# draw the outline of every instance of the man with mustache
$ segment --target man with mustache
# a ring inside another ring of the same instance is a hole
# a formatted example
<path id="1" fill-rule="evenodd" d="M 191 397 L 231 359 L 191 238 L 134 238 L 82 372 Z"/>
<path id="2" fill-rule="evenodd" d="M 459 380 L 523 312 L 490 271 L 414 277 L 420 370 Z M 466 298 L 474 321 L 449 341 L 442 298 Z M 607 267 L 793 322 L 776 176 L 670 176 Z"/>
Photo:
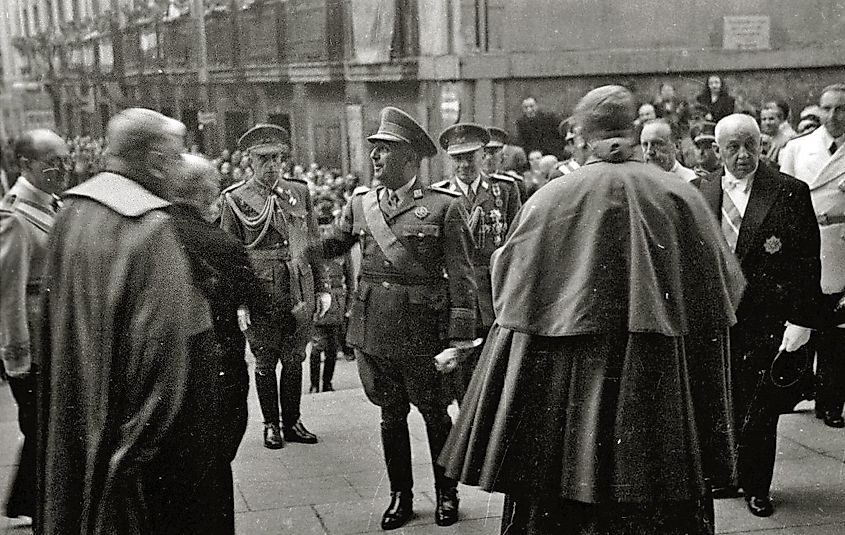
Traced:
<path id="1" fill-rule="evenodd" d="M 255 174 L 247 181 L 234 184 L 223 191 L 221 226 L 245 245 L 252 265 L 266 292 L 265 306 L 260 310 L 241 310 L 241 328 L 245 331 L 256 360 L 256 387 L 264 422 L 264 446 L 269 449 L 283 448 L 281 422 L 285 441 L 312 444 L 317 443 L 317 437 L 306 429 L 300 419 L 300 405 L 302 382 L 302 366 L 315 315 L 322 316 L 329 309 L 331 297 L 323 282 L 319 259 L 306 253 L 309 244 L 319 242 L 319 235 L 308 186 L 304 181 L 283 178 L 290 153 L 290 136 L 284 128 L 268 124 L 258 124 L 239 138 L 238 149 L 249 152 Z M 297 329 L 285 332 L 283 318 L 293 314 Z M 276 366 L 280 360 L 283 365 L 277 387 Z"/>
<path id="2" fill-rule="evenodd" d="M 360 242 L 363 257 L 356 295 L 351 309 L 347 340 L 355 349 L 361 379 L 367 397 L 381 408 L 381 437 L 392 499 L 382 518 L 381 527 L 386 530 L 401 528 L 413 515 L 413 486 L 410 439 L 407 418 L 411 403 L 417 407 L 424 419 L 432 460 L 436 460 L 452 427 L 437 367 L 453 370 L 460 351 L 471 349 L 475 331 L 475 286 L 469 254 L 473 244 L 466 222 L 467 216 L 459 194 L 436 186 L 426 187 L 418 175 L 421 159 L 437 155 L 437 148 L 425 130 L 414 119 L 399 109 L 388 107 L 382 110 L 379 131 L 370 137 L 374 177 L 383 185 L 354 195 L 347 204 L 333 236 L 322 240 L 325 257 L 338 257 Z M 436 498 L 435 523 L 446 527 L 458 521 L 457 482 L 445 476 L 443 468 L 434 464 Z M 434 357 L 450 346 L 457 349 L 446 352 L 445 359 L 436 367 Z"/>

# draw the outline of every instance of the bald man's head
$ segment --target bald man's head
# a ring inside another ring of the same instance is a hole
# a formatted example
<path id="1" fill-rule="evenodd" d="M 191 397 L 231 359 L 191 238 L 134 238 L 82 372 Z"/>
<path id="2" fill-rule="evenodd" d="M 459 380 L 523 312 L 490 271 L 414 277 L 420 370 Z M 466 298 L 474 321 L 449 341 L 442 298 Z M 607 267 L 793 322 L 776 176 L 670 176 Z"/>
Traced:
<path id="1" fill-rule="evenodd" d="M 741 179 L 751 176 L 757 169 L 761 150 L 760 145 L 761 132 L 755 120 L 750 116 L 743 114 L 731 114 L 719 121 L 715 128 L 716 145 L 727 171 L 731 173 L 737 178 Z"/>
<path id="2" fill-rule="evenodd" d="M 67 174 L 72 167 L 68 145 L 59 135 L 48 129 L 35 129 L 26 132 L 17 139 L 14 148 L 14 155 L 25 177 L 36 187 L 48 193 L 57 193 L 62 190 L 65 185 Z"/>

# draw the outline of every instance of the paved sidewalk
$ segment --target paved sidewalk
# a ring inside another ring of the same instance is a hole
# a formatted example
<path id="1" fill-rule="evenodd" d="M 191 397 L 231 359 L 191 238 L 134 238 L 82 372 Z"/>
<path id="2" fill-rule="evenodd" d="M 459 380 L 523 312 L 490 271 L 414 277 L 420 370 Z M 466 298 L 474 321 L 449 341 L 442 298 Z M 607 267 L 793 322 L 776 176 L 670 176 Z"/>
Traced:
<path id="1" fill-rule="evenodd" d="M 262 534 L 329 535 L 380 533 L 379 520 L 388 502 L 389 487 L 382 465 L 378 409 L 367 401 L 359 385 L 354 362 L 339 362 L 334 385 L 337 392 L 303 395 L 303 422 L 322 439 L 318 445 L 289 444 L 277 451 L 265 450 L 261 443 L 261 418 L 253 390 L 250 400 L 250 425 L 234 465 L 236 491 L 237 533 L 244 535 Z M 777 513 L 768 519 L 755 518 L 746 511 L 743 499 L 718 501 L 716 507 L 718 533 L 758 533 L 768 535 L 832 535 L 845 533 L 845 431 L 827 428 L 812 416 L 812 404 L 806 403 L 803 411 L 781 418 L 778 458 L 773 493 Z M 415 410 L 410 416 L 416 494 L 415 501 L 416 518 L 395 534 L 498 534 L 503 497 L 460 486 L 462 522 L 449 528 L 435 527 L 433 483 L 423 421 Z M 14 405 L 7 387 L 0 388 L 0 477 L 7 482 L 16 460 L 18 439 Z M 28 528 L 16 527 L 17 522 L 1 519 L 1 533 L 28 533 Z"/>

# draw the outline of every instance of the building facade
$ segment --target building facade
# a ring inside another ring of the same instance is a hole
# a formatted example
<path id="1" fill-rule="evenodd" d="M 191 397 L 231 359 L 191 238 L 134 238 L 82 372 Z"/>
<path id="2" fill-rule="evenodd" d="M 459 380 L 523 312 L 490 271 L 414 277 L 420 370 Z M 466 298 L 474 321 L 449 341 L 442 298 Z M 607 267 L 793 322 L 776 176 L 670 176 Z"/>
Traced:
<path id="1" fill-rule="evenodd" d="M 594 86 L 609 82 L 626 84 L 646 101 L 654 97 L 661 82 L 671 82 L 680 96 L 691 99 L 703 88 L 709 73 L 720 73 L 735 94 L 758 106 L 762 99 L 784 98 L 796 109 L 818 99 L 818 90 L 828 83 L 845 80 L 845 59 L 840 53 L 845 27 L 845 4 L 839 0 L 709 0 L 641 0 L 636 2 L 555 0 L 4 0 L 5 8 L 3 56 L 5 78 L 34 83 L 49 97 L 58 129 L 69 135 L 100 135 L 108 116 L 125 106 L 153 107 L 186 123 L 192 140 L 210 154 L 233 146 L 239 135 L 257 121 L 273 122 L 291 129 L 296 159 L 368 174 L 366 136 L 376 129 L 381 106 L 397 105 L 417 116 L 434 134 L 457 119 L 500 126 L 512 132 L 524 97 L 534 95 L 545 108 L 567 116 L 580 96 Z M 438 158 L 424 171 L 435 177 L 443 172 L 444 161 Z"/>

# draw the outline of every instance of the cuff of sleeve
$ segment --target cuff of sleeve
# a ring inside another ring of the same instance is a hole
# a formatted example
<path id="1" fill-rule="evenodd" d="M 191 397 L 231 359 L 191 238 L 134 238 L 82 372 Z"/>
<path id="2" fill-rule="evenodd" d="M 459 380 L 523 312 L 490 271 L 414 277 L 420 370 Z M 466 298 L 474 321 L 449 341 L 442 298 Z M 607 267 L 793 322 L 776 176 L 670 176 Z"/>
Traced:
<path id="1" fill-rule="evenodd" d="M 0 348 L 0 353 L 6 373 L 12 377 L 17 377 L 25 374 L 29 372 L 31 365 L 31 360 L 29 348 L 29 344 L 21 344 L 19 345 L 7 346 Z"/>
<path id="2" fill-rule="evenodd" d="M 458 339 L 469 340 L 475 337 L 476 318 L 474 309 L 458 308 L 453 308 L 450 310 L 449 333 L 449 339 Z"/>

